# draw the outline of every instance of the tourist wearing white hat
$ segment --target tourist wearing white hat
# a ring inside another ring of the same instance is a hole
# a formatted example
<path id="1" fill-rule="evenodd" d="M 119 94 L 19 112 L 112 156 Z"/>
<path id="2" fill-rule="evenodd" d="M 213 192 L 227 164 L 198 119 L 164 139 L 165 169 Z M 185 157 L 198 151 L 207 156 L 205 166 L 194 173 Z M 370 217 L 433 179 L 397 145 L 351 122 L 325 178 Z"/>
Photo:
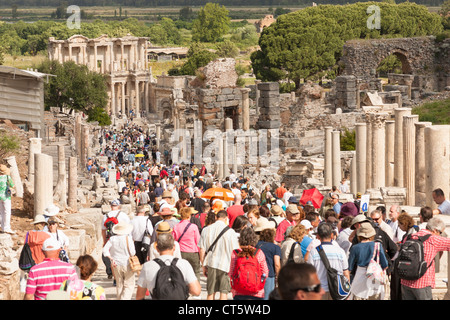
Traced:
<path id="1" fill-rule="evenodd" d="M 103 255 L 111 261 L 111 266 L 112 272 L 116 281 L 116 292 L 118 300 L 131 300 L 135 284 L 135 273 L 131 268 L 128 260 L 130 256 L 134 256 L 136 253 L 133 240 L 131 234 L 133 227 L 130 223 L 124 222 L 118 222 L 113 228 L 114 235 L 110 237 L 104 246 L 102 251 Z"/>
<path id="2" fill-rule="evenodd" d="M 57 216 L 60 211 L 60 208 L 54 204 L 51 204 L 43 210 L 43 215 L 45 219 L 47 223 L 49 219 L 51 217 Z M 48 226 L 49 225 L 45 225 L 43 231 L 49 232 Z"/>
<path id="3" fill-rule="evenodd" d="M 14 184 L 11 177 L 9 168 L 6 165 L 2 164 L 0 166 L 0 211 L 1 223 L 2 231 L 11 234 L 16 234 L 11 228 L 10 222 L 11 216 L 11 190 L 14 186 Z"/>
<path id="4" fill-rule="evenodd" d="M 105 245 L 107 241 L 109 236 L 107 233 L 106 221 L 111 218 L 111 219 L 116 218 L 116 222 L 121 222 L 130 223 L 130 219 L 126 213 L 120 210 L 120 201 L 117 199 L 110 201 L 111 211 L 104 215 L 103 218 L 101 227 L 103 240 L 103 245 Z M 105 265 L 107 276 L 108 274 L 108 279 L 112 279 L 113 276 L 111 268 L 110 260 L 103 255 L 102 256 L 102 260 Z"/>

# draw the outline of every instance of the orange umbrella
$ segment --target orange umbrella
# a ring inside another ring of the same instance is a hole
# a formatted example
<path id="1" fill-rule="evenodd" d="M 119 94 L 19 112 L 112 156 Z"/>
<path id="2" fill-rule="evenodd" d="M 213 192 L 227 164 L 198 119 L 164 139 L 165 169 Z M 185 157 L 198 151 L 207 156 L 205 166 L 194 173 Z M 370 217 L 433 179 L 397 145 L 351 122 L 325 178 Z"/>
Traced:
<path id="1" fill-rule="evenodd" d="M 226 201 L 233 201 L 234 199 L 234 195 L 230 190 L 223 188 L 212 188 L 208 189 L 203 193 L 201 197 L 206 199 L 217 198 Z"/>

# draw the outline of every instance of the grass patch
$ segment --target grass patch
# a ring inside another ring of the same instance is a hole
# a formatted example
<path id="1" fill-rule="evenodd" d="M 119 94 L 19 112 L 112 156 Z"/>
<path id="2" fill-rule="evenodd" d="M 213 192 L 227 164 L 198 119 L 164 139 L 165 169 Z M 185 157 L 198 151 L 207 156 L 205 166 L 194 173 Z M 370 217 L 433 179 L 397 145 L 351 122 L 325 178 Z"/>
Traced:
<path id="1" fill-rule="evenodd" d="M 40 55 L 32 56 L 28 55 L 12 56 L 8 54 L 7 53 L 4 57 L 4 61 L 3 65 L 13 67 L 20 69 L 34 68 L 47 58 L 48 57 L 44 55 Z"/>
<path id="2" fill-rule="evenodd" d="M 430 102 L 424 104 L 413 108 L 412 111 L 413 114 L 419 115 L 419 121 L 423 121 L 432 122 L 432 124 L 437 125 L 450 124 L 450 99 L 445 99 L 445 100 Z"/>

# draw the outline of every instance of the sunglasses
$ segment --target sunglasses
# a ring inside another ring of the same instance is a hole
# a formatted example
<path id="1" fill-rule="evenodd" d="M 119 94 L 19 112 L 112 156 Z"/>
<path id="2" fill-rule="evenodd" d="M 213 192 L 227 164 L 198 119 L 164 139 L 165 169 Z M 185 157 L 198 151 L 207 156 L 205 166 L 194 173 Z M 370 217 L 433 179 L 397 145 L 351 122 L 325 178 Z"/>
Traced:
<path id="1" fill-rule="evenodd" d="M 321 290 L 321 283 L 314 285 L 303 288 L 300 288 L 292 289 L 293 292 L 300 290 L 307 292 L 312 292 L 319 293 Z"/>

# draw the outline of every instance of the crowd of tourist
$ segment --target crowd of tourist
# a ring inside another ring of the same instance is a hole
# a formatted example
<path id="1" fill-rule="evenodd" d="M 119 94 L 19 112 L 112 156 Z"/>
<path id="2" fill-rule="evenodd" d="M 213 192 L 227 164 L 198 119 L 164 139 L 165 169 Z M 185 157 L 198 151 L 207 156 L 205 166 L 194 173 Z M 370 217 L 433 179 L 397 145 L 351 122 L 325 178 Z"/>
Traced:
<path id="1" fill-rule="evenodd" d="M 188 299 L 199 299 L 201 294 L 200 277 L 206 276 L 207 299 L 228 299 L 230 293 L 235 300 L 316 299 L 333 300 L 332 290 L 323 258 L 324 252 L 330 266 L 350 282 L 349 300 L 384 300 L 432 299 L 431 291 L 435 286 L 435 256 L 440 252 L 450 250 L 450 239 L 443 234 L 445 226 L 438 214 L 449 214 L 449 204 L 439 188 L 432 192 L 440 211 L 434 212 L 428 206 L 420 210 L 420 224 L 416 224 L 412 216 L 397 206 L 386 208 L 381 206 L 370 212 L 362 212 L 360 206 L 361 194 L 357 193 L 355 202 L 340 203 L 339 195 L 347 190 L 346 181 L 329 191 L 318 205 L 311 202 L 301 203 L 290 188 L 282 182 L 275 186 L 261 181 L 252 181 L 242 175 L 232 173 L 224 179 L 219 179 L 203 165 L 172 163 L 168 151 L 160 152 L 154 135 L 134 125 L 130 125 L 120 130 L 105 130 L 100 139 L 101 148 L 98 155 L 108 156 L 107 164 L 102 166 L 96 157 L 87 160 L 86 171 L 90 174 L 98 173 L 108 181 L 111 169 L 115 169 L 119 197 L 111 202 L 111 211 L 104 215 L 102 223 L 103 247 L 102 256 L 108 277 L 116 285 L 117 299 L 130 300 L 134 292 L 137 299 Z M 91 283 L 90 279 L 97 266 L 92 260 L 81 256 L 77 264 L 83 271 L 83 277 L 75 277 L 69 263 L 53 260 L 57 232 L 50 229 L 55 235 L 39 239 L 41 263 L 67 263 L 57 286 L 43 288 L 39 284 L 40 263 L 31 269 L 25 298 L 46 299 L 45 294 L 54 290 L 68 292 L 73 300 L 85 297 L 82 288 L 88 288 L 90 298 L 104 299 L 101 288 Z M 426 236 L 423 246 L 427 270 L 418 280 L 404 280 L 399 273 L 398 255 L 403 243 L 414 236 Z M 165 287 L 169 281 L 160 281 L 167 268 L 174 266 L 178 273 L 171 276 L 183 284 L 172 283 L 171 291 Z M 121 210 L 121 205 L 130 205 L 133 212 L 132 217 Z M 51 222 L 42 217 L 35 225 L 50 226 Z M 134 255 L 141 265 L 137 271 L 130 260 Z M 378 273 L 371 272 L 373 259 L 377 263 Z M 206 196 L 211 188 L 218 190 L 211 196 Z M 250 269 L 256 276 L 246 277 Z M 37 238 L 30 232 L 28 242 L 33 238 Z"/>

